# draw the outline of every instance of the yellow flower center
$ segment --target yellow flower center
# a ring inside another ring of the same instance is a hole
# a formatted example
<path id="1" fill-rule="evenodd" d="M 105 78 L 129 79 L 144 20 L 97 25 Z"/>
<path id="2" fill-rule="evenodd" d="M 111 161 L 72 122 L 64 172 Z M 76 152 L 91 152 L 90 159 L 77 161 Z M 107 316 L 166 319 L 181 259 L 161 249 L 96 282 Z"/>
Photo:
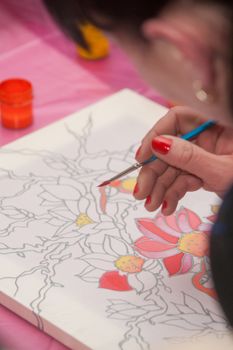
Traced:
<path id="1" fill-rule="evenodd" d="M 144 263 L 144 259 L 134 256 L 121 256 L 120 258 L 115 261 L 115 266 L 121 271 L 130 273 L 134 273 L 141 272 Z"/>
<path id="2" fill-rule="evenodd" d="M 80 228 L 89 224 L 93 223 L 93 221 L 87 214 L 83 213 L 82 213 L 77 217 L 76 221 L 76 225 L 80 227 Z"/>
<path id="3" fill-rule="evenodd" d="M 134 189 L 136 184 L 136 178 L 129 178 L 127 179 L 122 181 L 122 188 L 128 192 L 133 192 Z"/>
<path id="4" fill-rule="evenodd" d="M 203 257 L 207 255 L 208 255 L 209 245 L 209 241 L 208 237 L 205 233 L 197 231 L 194 231 L 194 232 L 186 234 L 181 237 L 178 242 L 178 247 L 182 252 L 191 254 L 197 257 Z"/>

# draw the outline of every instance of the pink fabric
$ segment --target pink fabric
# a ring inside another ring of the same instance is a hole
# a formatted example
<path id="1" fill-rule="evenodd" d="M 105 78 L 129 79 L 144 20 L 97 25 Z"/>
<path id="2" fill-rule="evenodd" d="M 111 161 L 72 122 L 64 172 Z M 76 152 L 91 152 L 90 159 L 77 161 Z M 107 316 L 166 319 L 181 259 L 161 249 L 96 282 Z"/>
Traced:
<path id="1" fill-rule="evenodd" d="M 0 81 L 12 77 L 20 77 L 28 79 L 33 83 L 35 96 L 34 103 L 34 124 L 30 128 L 19 131 L 7 130 L 0 126 L 0 145 L 5 144 L 74 112 L 89 104 L 94 102 L 123 88 L 130 88 L 163 104 L 166 102 L 153 91 L 139 78 L 134 69 L 119 48 L 112 46 L 110 58 L 96 62 L 83 61 L 77 57 L 74 44 L 67 39 L 53 23 L 42 6 L 41 0 L 0 0 Z M 16 350 L 29 350 L 33 349 L 48 350 L 64 350 L 65 347 L 41 332 L 0 305 L 0 338 L 4 339 Z"/>

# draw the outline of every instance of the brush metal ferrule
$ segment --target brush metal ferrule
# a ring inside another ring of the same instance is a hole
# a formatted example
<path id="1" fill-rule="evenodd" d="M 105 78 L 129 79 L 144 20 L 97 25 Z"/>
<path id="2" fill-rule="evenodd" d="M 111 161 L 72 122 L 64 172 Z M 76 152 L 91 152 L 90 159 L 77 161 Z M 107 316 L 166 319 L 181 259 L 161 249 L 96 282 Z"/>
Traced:
<path id="1" fill-rule="evenodd" d="M 136 163 L 132 166 L 131 166 L 118 174 L 108 180 L 108 182 L 111 182 L 116 180 L 136 170 L 142 166 L 142 164 L 140 163 Z"/>

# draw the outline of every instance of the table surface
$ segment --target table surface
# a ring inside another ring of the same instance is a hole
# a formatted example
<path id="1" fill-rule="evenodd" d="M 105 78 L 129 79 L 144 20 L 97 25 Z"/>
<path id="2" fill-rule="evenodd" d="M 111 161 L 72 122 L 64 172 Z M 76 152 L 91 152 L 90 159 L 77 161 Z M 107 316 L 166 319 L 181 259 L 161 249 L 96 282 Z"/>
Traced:
<path id="1" fill-rule="evenodd" d="M 51 20 L 44 8 L 40 0 L 0 0 L 0 81 L 14 77 L 20 77 L 30 80 L 34 87 L 34 123 L 31 127 L 24 130 L 16 131 L 6 129 L 0 126 L 0 145 L 3 145 L 64 117 L 90 104 L 124 88 L 130 88 L 166 106 L 165 100 L 143 82 L 127 58 L 118 47 L 112 44 L 110 56 L 106 59 L 94 62 L 81 60 L 77 55 L 74 44 L 64 36 Z M 0 305 L 0 338 L 5 340 L 8 346 L 15 350 L 65 350 L 64 346 Z"/>

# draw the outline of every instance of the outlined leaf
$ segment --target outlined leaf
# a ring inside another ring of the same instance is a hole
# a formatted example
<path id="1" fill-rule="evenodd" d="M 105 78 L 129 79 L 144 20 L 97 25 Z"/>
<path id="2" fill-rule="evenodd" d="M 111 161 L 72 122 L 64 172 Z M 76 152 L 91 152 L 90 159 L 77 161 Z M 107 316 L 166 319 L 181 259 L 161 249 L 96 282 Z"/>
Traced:
<path id="1" fill-rule="evenodd" d="M 179 313 L 184 314 L 189 314 L 193 312 L 193 310 L 189 308 L 189 307 L 185 305 L 179 304 L 174 303 L 175 306 Z"/>
<path id="2" fill-rule="evenodd" d="M 17 255 L 22 258 L 25 258 L 26 257 L 24 253 L 20 252 L 18 252 Z"/>
<path id="3" fill-rule="evenodd" d="M 45 158 L 44 161 L 48 166 L 55 170 L 63 170 L 67 169 L 67 166 L 65 162 L 60 161 L 56 161 L 50 158 Z"/>
<path id="4" fill-rule="evenodd" d="M 108 255 L 104 254 L 88 254 L 82 259 L 85 261 L 90 265 L 96 268 L 100 269 L 104 271 L 111 271 L 113 268 L 114 270 L 114 265 L 115 257 L 113 256 Z"/>
<path id="5" fill-rule="evenodd" d="M 59 258 L 60 261 L 64 261 L 70 259 L 72 257 L 72 253 L 68 254 L 67 254 Z"/>
<path id="6" fill-rule="evenodd" d="M 184 304 L 190 308 L 190 309 L 199 314 L 201 314 L 205 315 L 206 313 L 205 309 L 204 308 L 200 302 L 196 299 L 185 293 L 183 293 L 184 299 Z"/>
<path id="7" fill-rule="evenodd" d="M 77 274 L 75 274 L 75 276 L 82 279 L 83 280 L 90 281 L 94 281 L 99 282 L 99 280 L 101 276 L 103 273 L 103 271 L 97 269 L 92 267 L 93 266 L 87 266 L 81 273 Z"/>
<path id="8" fill-rule="evenodd" d="M 111 230 L 115 228 L 114 224 L 110 221 L 107 221 L 99 223 L 96 227 L 96 229 L 100 230 L 104 230 L 108 231 L 106 230 Z"/>
<path id="9" fill-rule="evenodd" d="M 212 311 L 208 310 L 207 311 L 213 321 L 218 323 L 222 323 L 226 324 L 226 320 L 224 316 L 223 315 L 219 315 Z"/>
<path id="10" fill-rule="evenodd" d="M 19 210 L 15 208 L 11 207 L 6 207 L 8 208 L 2 208 L 1 210 L 1 214 L 4 215 L 9 218 L 12 219 L 18 220 L 23 219 L 27 216 L 25 214 L 22 210 Z"/>
<path id="11" fill-rule="evenodd" d="M 199 326 L 203 325 L 205 328 L 207 324 L 211 322 L 211 320 L 209 316 L 207 315 L 203 315 L 192 313 L 194 314 L 183 314 L 181 318 L 186 321 L 186 322 L 191 324 L 195 326 Z"/>
<path id="12" fill-rule="evenodd" d="M 178 319 L 174 319 L 163 322 L 165 324 L 171 326 L 180 328 L 184 330 L 193 331 L 197 331 L 202 330 L 203 327 L 201 326 L 191 324 L 182 319 L 176 318 Z"/>
<path id="13" fill-rule="evenodd" d="M 110 314 L 108 317 L 109 319 L 122 320 L 128 320 L 131 318 L 128 316 L 116 313 L 112 313 L 114 314 Z"/>
<path id="14" fill-rule="evenodd" d="M 106 253 L 112 255 L 116 257 L 124 256 L 129 254 L 129 250 L 127 244 L 126 246 L 125 242 L 117 238 L 107 235 L 106 235 L 103 243 L 103 247 Z"/>
<path id="15" fill-rule="evenodd" d="M 223 332 L 225 333 L 228 326 L 227 327 L 227 323 L 215 322 L 213 323 L 212 321 L 209 325 L 209 327 L 213 330 L 217 332 Z"/>
<path id="16" fill-rule="evenodd" d="M 62 288 L 64 288 L 64 285 L 60 283 L 54 282 L 52 283 L 53 287 Z"/>
<path id="17" fill-rule="evenodd" d="M 44 191 L 37 197 L 40 197 L 42 199 L 46 200 L 46 201 L 54 203 L 59 202 L 59 199 L 54 197 L 53 195 L 46 191 Z"/>
<path id="18" fill-rule="evenodd" d="M 48 240 L 48 238 L 43 236 L 37 236 L 37 238 L 41 240 L 43 242 L 47 242 Z"/>
<path id="19" fill-rule="evenodd" d="M 53 218 L 47 221 L 48 223 L 49 224 L 53 226 L 60 227 L 64 224 L 64 221 L 60 220 L 59 219 L 55 217 L 56 218 Z"/>
<path id="20" fill-rule="evenodd" d="M 98 283 L 99 281 L 100 280 L 96 277 L 94 277 L 86 275 L 84 276 L 79 276 L 80 278 L 81 279 L 86 282 L 91 283 Z"/>
<path id="21" fill-rule="evenodd" d="M 73 187 L 66 185 L 43 185 L 42 188 L 50 194 L 56 198 L 62 200 L 79 200 L 81 196 L 81 193 L 74 187 Z"/>
<path id="22" fill-rule="evenodd" d="M 73 221 L 74 223 L 75 219 L 75 215 L 72 212 L 67 209 L 63 207 L 62 208 L 50 209 L 49 212 L 50 213 L 55 217 L 59 219 L 62 219 L 64 222 L 64 220 L 69 221 Z"/>
<path id="23" fill-rule="evenodd" d="M 131 287 L 139 294 L 143 292 L 144 286 L 143 282 L 139 279 L 137 278 L 137 274 L 131 274 L 128 276 L 128 280 Z"/>
<path id="24" fill-rule="evenodd" d="M 0 243 L 0 249 L 7 249 L 8 247 L 6 244 L 2 243 Z"/>
<path id="25" fill-rule="evenodd" d="M 141 271 L 141 272 L 134 274 L 129 274 L 128 279 L 129 283 L 132 287 L 132 288 L 136 290 L 138 294 L 145 292 L 149 290 L 151 290 L 157 285 L 157 281 L 152 273 L 148 271 Z"/>
<path id="26" fill-rule="evenodd" d="M 78 181 L 76 180 L 78 179 L 68 177 L 60 176 L 58 181 L 59 185 L 71 186 L 72 187 L 79 191 L 82 195 L 83 196 L 85 196 L 87 192 L 87 189 L 86 189 L 84 184 Z"/>
<path id="27" fill-rule="evenodd" d="M 147 271 L 150 271 L 156 274 L 160 274 L 162 272 L 163 268 L 159 260 L 152 259 L 148 259 L 148 260 L 144 262 L 143 269 Z"/>

